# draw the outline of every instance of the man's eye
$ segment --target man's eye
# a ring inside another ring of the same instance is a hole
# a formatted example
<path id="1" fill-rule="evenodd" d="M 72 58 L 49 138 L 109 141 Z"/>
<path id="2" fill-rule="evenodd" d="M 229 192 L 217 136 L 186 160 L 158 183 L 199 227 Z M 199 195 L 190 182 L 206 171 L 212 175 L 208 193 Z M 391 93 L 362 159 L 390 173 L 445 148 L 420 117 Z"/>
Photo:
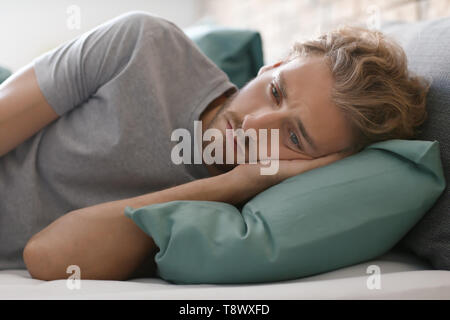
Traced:
<path id="1" fill-rule="evenodd" d="M 290 132 L 290 139 L 301 151 L 301 148 L 298 138 L 294 132 Z"/>
<path id="2" fill-rule="evenodd" d="M 278 105 L 280 102 L 280 97 L 278 92 L 276 88 L 272 82 L 271 85 L 271 92 L 275 99 Z"/>

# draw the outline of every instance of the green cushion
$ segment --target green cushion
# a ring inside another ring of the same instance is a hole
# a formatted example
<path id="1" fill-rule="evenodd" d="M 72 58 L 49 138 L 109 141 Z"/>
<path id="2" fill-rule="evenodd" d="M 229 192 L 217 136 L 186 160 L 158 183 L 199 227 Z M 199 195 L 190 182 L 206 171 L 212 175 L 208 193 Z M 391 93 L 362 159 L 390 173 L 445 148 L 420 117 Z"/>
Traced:
<path id="1" fill-rule="evenodd" d="M 8 70 L 0 66 L 0 84 L 6 80 L 11 74 L 12 73 Z"/>
<path id="2" fill-rule="evenodd" d="M 263 60 L 262 41 L 260 35 L 257 31 L 237 29 L 208 25 L 192 27 L 183 30 L 192 41 L 193 40 L 203 53 L 209 58 L 221 69 L 227 74 L 231 82 L 235 84 L 238 88 L 242 88 L 246 83 L 256 77 L 259 70 L 263 65 Z"/>
<path id="3" fill-rule="evenodd" d="M 214 283 L 249 283 L 288 280 L 325 272 L 372 259 L 389 251 L 428 210 L 446 187 L 437 141 L 390 140 L 370 145 L 359 153 L 324 167 L 318 168 L 290 178 L 260 193 L 244 205 L 241 212 L 235 207 L 226 203 L 203 201 L 175 201 L 136 208 L 126 207 L 125 212 L 143 231 L 153 238 L 160 250 L 155 257 L 158 275 L 169 282 L 183 284 Z"/>

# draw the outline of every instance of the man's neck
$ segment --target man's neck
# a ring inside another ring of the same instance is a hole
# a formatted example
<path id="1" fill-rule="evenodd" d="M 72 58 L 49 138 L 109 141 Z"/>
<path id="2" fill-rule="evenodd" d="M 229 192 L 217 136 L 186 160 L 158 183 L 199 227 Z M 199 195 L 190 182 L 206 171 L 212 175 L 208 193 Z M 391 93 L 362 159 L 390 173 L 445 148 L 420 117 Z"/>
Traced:
<path id="1" fill-rule="evenodd" d="M 200 121 L 202 121 L 202 134 L 205 134 L 204 133 L 211 123 L 212 120 L 219 110 L 222 105 L 226 101 L 227 97 L 224 93 L 212 101 L 201 114 L 199 118 Z"/>

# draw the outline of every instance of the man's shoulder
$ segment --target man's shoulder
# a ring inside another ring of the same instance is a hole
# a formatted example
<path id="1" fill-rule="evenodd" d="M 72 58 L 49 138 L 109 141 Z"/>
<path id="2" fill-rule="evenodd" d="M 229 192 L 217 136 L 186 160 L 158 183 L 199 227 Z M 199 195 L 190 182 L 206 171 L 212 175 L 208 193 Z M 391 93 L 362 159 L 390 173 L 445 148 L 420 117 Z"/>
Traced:
<path id="1" fill-rule="evenodd" d="M 144 11 L 135 10 L 124 13 L 116 17 L 109 21 L 111 23 L 119 26 L 123 26 L 128 28 L 139 29 L 143 29 L 152 31 L 163 30 L 173 30 L 178 32 L 182 30 L 174 23 L 164 18 L 157 15 L 152 14 L 148 12 Z"/>

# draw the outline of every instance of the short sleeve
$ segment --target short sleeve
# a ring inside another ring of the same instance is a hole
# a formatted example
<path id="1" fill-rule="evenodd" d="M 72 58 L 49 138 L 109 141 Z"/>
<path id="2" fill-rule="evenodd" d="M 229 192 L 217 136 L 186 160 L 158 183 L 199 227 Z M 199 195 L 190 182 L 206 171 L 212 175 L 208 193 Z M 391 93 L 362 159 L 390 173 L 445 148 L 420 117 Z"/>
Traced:
<path id="1" fill-rule="evenodd" d="M 103 85 L 121 73 L 129 64 L 134 53 L 151 30 L 149 26 L 157 26 L 162 19 L 144 12 L 132 11 L 112 19 L 81 35 L 34 59 L 32 63 L 35 71 L 40 89 L 49 103 L 58 115 L 62 115 L 86 101 Z"/>

